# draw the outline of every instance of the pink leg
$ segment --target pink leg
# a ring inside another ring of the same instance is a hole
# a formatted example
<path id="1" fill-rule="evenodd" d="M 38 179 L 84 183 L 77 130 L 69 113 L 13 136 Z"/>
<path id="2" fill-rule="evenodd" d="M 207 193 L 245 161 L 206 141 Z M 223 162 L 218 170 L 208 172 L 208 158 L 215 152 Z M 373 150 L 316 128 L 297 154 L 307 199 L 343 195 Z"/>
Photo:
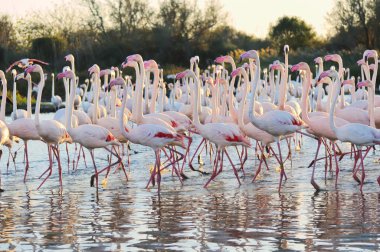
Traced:
<path id="1" fill-rule="evenodd" d="M 92 187 L 94 187 L 94 178 L 96 181 L 96 188 L 98 188 L 98 174 L 96 164 L 94 158 L 94 154 L 92 149 L 90 152 L 94 168 L 95 173 L 96 174 L 92 175 L 90 185 Z"/>
<path id="2" fill-rule="evenodd" d="M 49 166 L 47 170 L 42 174 L 44 174 L 48 171 L 49 171 L 48 175 L 45 178 L 42 183 L 38 186 L 37 190 L 39 190 L 41 186 L 45 183 L 47 179 L 51 176 L 52 172 L 52 167 L 53 163 L 52 158 L 51 147 L 48 143 L 47 147 L 48 145 L 48 152 L 49 162 Z M 42 176 L 41 174 L 40 178 Z"/>
<path id="3" fill-rule="evenodd" d="M 24 182 L 26 182 L 26 179 L 29 167 L 29 161 L 28 154 L 27 141 L 24 142 L 25 157 L 26 163 L 24 175 Z"/>
<path id="4" fill-rule="evenodd" d="M 224 150 L 223 150 L 229 160 L 230 163 L 232 167 L 236 178 L 237 178 L 239 185 L 241 185 L 241 184 L 238 174 L 237 170 L 230 157 L 227 151 L 226 150 L 225 148 Z"/>
<path id="5" fill-rule="evenodd" d="M 216 155 L 214 160 L 213 171 L 210 178 L 206 183 L 204 186 L 204 188 L 208 188 L 207 187 L 211 181 L 215 178 L 216 174 L 216 168 L 218 165 L 220 157 L 220 150 L 218 150 L 217 155 Z"/>
<path id="6" fill-rule="evenodd" d="M 318 190 L 319 192 L 320 188 L 316 182 L 315 183 L 314 176 L 316 164 L 316 162 L 314 162 L 313 167 L 311 181 L 311 183 L 317 192 Z M 318 156 L 319 151 L 321 144 L 321 140 L 318 140 L 318 144 L 317 149 L 315 156 L 315 159 L 313 160 L 316 160 Z"/>
<path id="7" fill-rule="evenodd" d="M 282 157 L 280 143 L 281 142 L 277 142 L 277 145 L 279 150 L 280 166 L 281 171 L 280 174 L 280 178 L 278 190 L 280 193 L 283 178 L 285 175 L 285 180 L 287 179 L 284 169 L 284 165 L 282 161 Z"/>
<path id="8" fill-rule="evenodd" d="M 364 161 L 363 163 L 364 159 L 362 153 L 362 147 L 360 146 L 358 146 L 360 158 L 361 160 L 362 171 L 361 178 L 360 190 L 362 193 L 363 183 L 364 185 L 365 174 Z"/>
<path id="9" fill-rule="evenodd" d="M 335 184 L 335 188 L 337 188 L 337 183 L 340 170 L 339 167 L 337 157 L 335 146 L 334 142 L 332 145 L 334 158 L 335 158 L 336 168 L 336 173 Z"/>

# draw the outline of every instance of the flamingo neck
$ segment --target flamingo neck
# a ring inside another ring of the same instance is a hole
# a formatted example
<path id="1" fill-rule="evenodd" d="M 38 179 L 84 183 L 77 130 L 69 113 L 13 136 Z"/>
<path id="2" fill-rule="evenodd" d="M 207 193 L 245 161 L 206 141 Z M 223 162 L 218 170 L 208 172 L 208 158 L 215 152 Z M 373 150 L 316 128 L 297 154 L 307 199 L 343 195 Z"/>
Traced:
<path id="1" fill-rule="evenodd" d="M 35 121 L 36 127 L 39 127 L 40 123 L 39 117 L 40 111 L 41 100 L 42 96 L 42 92 L 45 84 L 44 75 L 42 70 L 41 68 L 38 72 L 40 76 L 40 81 L 38 85 L 38 90 L 36 106 L 35 111 Z"/>
<path id="2" fill-rule="evenodd" d="M 123 83 L 123 91 L 122 106 L 119 113 L 119 124 L 120 130 L 123 136 L 129 140 L 130 140 L 133 142 L 137 142 L 135 138 L 134 140 L 134 136 L 132 133 L 131 135 L 127 126 L 126 127 L 127 123 L 125 120 L 125 118 L 124 114 L 126 105 L 128 90 L 125 83 Z"/>
<path id="3" fill-rule="evenodd" d="M 100 79 L 98 73 L 94 73 L 95 77 L 92 85 L 94 94 L 93 100 L 94 106 L 94 112 L 92 116 L 92 120 L 93 124 L 97 124 L 98 115 L 98 111 L 99 95 L 100 83 Z"/>
<path id="4" fill-rule="evenodd" d="M 244 123 L 243 119 L 245 111 L 246 101 L 247 94 L 249 86 L 250 85 L 245 85 L 243 88 L 242 93 L 242 97 L 239 105 L 238 118 L 238 123 L 239 127 L 244 127 Z M 245 81 L 248 81 L 248 76 L 246 72 L 245 71 L 244 76 Z"/>
<path id="5" fill-rule="evenodd" d="M 2 84 L 2 89 L 3 87 L 2 93 L 2 97 L 0 113 L 0 120 L 4 122 L 5 122 L 5 111 L 6 107 L 7 89 L 7 81 L 5 77 L 6 76 L 2 76 L 1 78 Z"/>
<path id="6" fill-rule="evenodd" d="M 368 86 L 368 110 L 370 122 L 370 126 L 374 128 L 376 128 L 375 122 L 374 111 L 374 96 L 375 94 L 374 90 L 374 86 L 370 86 L 369 88 Z"/>
<path id="7" fill-rule="evenodd" d="M 336 135 L 337 133 L 337 128 L 335 124 L 334 116 L 335 112 L 335 108 L 340 91 L 339 93 L 340 88 L 341 90 L 341 85 L 339 76 L 336 76 L 336 79 L 334 84 L 336 91 L 335 89 L 333 101 L 331 105 L 329 117 L 329 121 L 330 127 L 333 131 Z"/>
<path id="8" fill-rule="evenodd" d="M 311 73 L 310 69 L 307 69 L 306 72 L 306 77 L 305 75 L 306 80 L 303 81 L 302 91 L 301 100 L 302 112 L 303 110 L 302 116 L 302 120 L 305 121 L 306 124 L 310 124 L 310 119 L 308 114 L 307 101 L 307 100 L 311 85 Z"/>
<path id="9" fill-rule="evenodd" d="M 30 118 L 31 118 L 32 111 L 31 102 L 32 87 L 32 83 L 30 75 L 28 75 L 27 80 L 28 85 L 27 96 L 27 117 Z"/>
<path id="10" fill-rule="evenodd" d="M 201 104 L 200 97 L 200 84 L 198 79 L 194 73 L 192 72 L 191 71 L 194 82 L 194 88 L 193 95 L 194 93 L 193 106 L 193 120 L 194 126 L 198 129 L 200 129 L 202 126 L 201 122 L 200 124 L 199 113 L 199 109 Z"/>
<path id="11" fill-rule="evenodd" d="M 260 124 L 260 120 L 256 117 L 254 112 L 255 110 L 255 100 L 256 90 L 259 78 L 260 68 L 260 62 L 259 57 L 256 57 L 256 71 L 255 78 L 253 82 L 253 86 L 252 88 L 250 101 L 249 106 L 249 116 L 251 123 L 257 127 L 258 124 Z M 244 69 L 242 69 L 242 73 L 246 81 L 247 79 L 248 81 L 248 76 Z"/>
<path id="12" fill-rule="evenodd" d="M 71 89 L 69 101 L 70 101 L 68 107 L 68 115 L 67 124 L 66 128 L 70 131 L 72 130 L 72 119 L 74 107 L 75 93 L 76 88 L 75 73 L 74 74 L 74 78 L 71 79 L 70 85 L 70 89 Z"/>
<path id="13" fill-rule="evenodd" d="M 67 127 L 68 119 L 68 107 L 70 102 L 70 98 L 69 83 L 70 80 L 67 78 L 63 78 L 64 85 L 65 91 L 65 125 L 63 126 Z"/>
<path id="14" fill-rule="evenodd" d="M 17 90 L 17 86 L 16 81 L 14 76 L 13 81 L 13 106 L 12 105 L 13 109 L 13 112 L 15 117 L 16 117 L 17 107 L 17 99 L 16 94 Z"/>
<path id="15" fill-rule="evenodd" d="M 156 108 L 156 101 L 158 94 L 158 85 L 160 80 L 159 73 L 159 69 L 155 67 L 153 70 L 154 77 L 153 82 L 153 89 L 150 106 L 150 113 L 154 113 Z"/>
<path id="16" fill-rule="evenodd" d="M 282 68 L 281 69 L 280 71 L 281 77 L 280 91 L 279 96 L 279 108 L 280 110 L 284 110 L 285 108 L 285 104 L 286 94 L 287 86 L 286 79 L 287 81 L 286 74 L 286 70 Z"/>

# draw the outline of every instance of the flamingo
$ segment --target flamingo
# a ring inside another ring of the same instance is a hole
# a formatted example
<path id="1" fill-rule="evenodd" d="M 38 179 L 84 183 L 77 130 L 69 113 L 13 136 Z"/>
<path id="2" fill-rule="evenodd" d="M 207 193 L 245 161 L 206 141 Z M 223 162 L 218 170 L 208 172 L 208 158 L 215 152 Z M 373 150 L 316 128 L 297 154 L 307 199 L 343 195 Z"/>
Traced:
<path id="1" fill-rule="evenodd" d="M 51 102 L 54 106 L 56 109 L 57 110 L 59 109 L 62 103 L 62 99 L 59 95 L 55 95 L 55 82 L 54 77 L 55 77 L 54 73 L 51 74 L 52 80 L 52 91 Z"/>
<path id="2" fill-rule="evenodd" d="M 172 145 L 178 145 L 184 147 L 183 136 L 168 128 L 158 124 L 140 124 L 133 128 L 127 127 L 125 120 L 124 113 L 126 106 L 127 90 L 124 78 L 117 77 L 109 83 L 111 87 L 117 85 L 122 85 L 124 91 L 121 109 L 119 119 L 119 127 L 124 137 L 133 143 L 142 145 L 147 146 L 153 149 L 155 153 L 155 163 L 154 170 L 151 175 L 148 185 L 149 185 L 150 181 L 154 181 L 155 176 L 157 175 L 158 193 L 160 193 L 161 175 L 161 169 L 160 152 L 165 146 Z M 181 178 L 176 170 L 176 172 L 178 177 L 181 181 Z M 171 163 L 165 167 L 167 167 L 174 163 Z"/>
<path id="3" fill-rule="evenodd" d="M 37 72 L 40 76 L 40 81 L 38 85 L 38 90 L 36 106 L 35 113 L 35 125 L 40 138 L 48 145 L 49 167 L 42 175 L 49 171 L 48 175 L 45 178 L 38 188 L 39 189 L 52 174 L 52 168 L 53 164 L 52 159 L 52 152 L 57 159 L 58 163 L 60 187 L 62 191 L 62 170 L 60 162 L 60 157 L 58 145 L 65 142 L 71 143 L 72 140 L 66 129 L 64 125 L 59 122 L 55 120 L 44 120 L 40 121 L 39 117 L 42 93 L 45 83 L 45 81 L 42 67 L 38 64 L 28 66 L 25 70 L 25 73 Z"/>
<path id="4" fill-rule="evenodd" d="M 32 83 L 31 79 L 31 75 L 28 73 L 25 77 L 24 74 L 20 74 L 16 77 L 17 79 L 24 78 L 28 81 L 28 86 L 27 117 L 18 119 L 11 122 L 8 126 L 10 134 L 23 140 L 24 144 L 24 153 L 26 162 L 24 176 L 24 181 L 25 183 L 29 167 L 28 143 L 29 140 L 41 140 L 37 130 L 35 122 L 31 117 L 31 87 Z"/>
<path id="5" fill-rule="evenodd" d="M 192 70 L 187 70 L 176 75 L 176 79 L 181 79 L 187 77 L 192 78 L 194 82 L 193 115 L 193 123 L 197 131 L 204 138 L 215 144 L 217 147 L 217 155 L 214 162 L 213 173 L 210 178 L 204 186 L 207 187 L 210 182 L 222 171 L 224 154 L 227 156 L 233 169 L 235 175 L 240 185 L 240 180 L 238 176 L 237 171 L 227 151 L 226 152 L 226 147 L 231 146 L 241 145 L 249 147 L 250 143 L 249 139 L 241 132 L 239 128 L 236 124 L 226 123 L 209 123 L 204 125 L 200 123 L 198 109 L 200 105 L 200 85 L 199 80 L 196 75 Z M 220 159 L 220 169 L 217 173 L 217 169 L 219 162 Z"/>
<path id="6" fill-rule="evenodd" d="M 365 175 L 365 170 L 363 161 L 362 148 L 364 146 L 372 146 L 376 144 L 380 144 L 380 131 L 372 127 L 358 123 L 348 123 L 340 127 L 336 127 L 334 116 L 335 107 L 339 95 L 339 91 L 337 90 L 333 99 L 331 106 L 331 110 L 329 118 L 329 124 L 331 128 L 336 135 L 339 140 L 343 142 L 347 142 L 351 143 L 355 145 L 359 151 L 360 160 L 362 168 L 361 180 L 360 189 L 362 191 Z M 335 83 L 336 89 L 340 89 L 341 83 L 338 72 L 334 70 L 329 70 L 322 73 L 319 78 L 324 78 L 322 77 L 328 76 L 335 79 Z M 367 81 L 365 82 L 359 83 L 359 87 L 362 85 L 368 85 Z"/>
<path id="7" fill-rule="evenodd" d="M 238 124 L 241 130 L 249 137 L 261 142 L 263 145 L 261 148 L 259 144 L 260 149 L 263 153 L 263 147 L 268 146 L 272 143 L 275 142 L 275 138 L 270 134 L 254 126 L 251 122 L 247 123 L 244 122 L 243 117 L 245 113 L 246 105 L 246 101 L 249 85 L 245 85 L 243 88 L 242 98 L 239 106 L 238 119 Z M 234 70 L 231 74 L 232 77 L 234 77 L 238 74 L 242 74 L 244 78 L 245 83 L 248 83 L 249 81 L 248 75 L 243 66 Z M 261 167 L 263 160 L 266 163 L 264 154 L 262 154 L 258 168 L 254 176 L 253 182 L 261 171 Z"/>
<path id="8" fill-rule="evenodd" d="M 320 190 L 320 188 L 314 179 L 314 174 L 315 170 L 316 162 L 321 144 L 324 138 L 328 139 L 333 142 L 333 150 L 335 158 L 336 164 L 336 186 L 339 172 L 338 161 L 336 156 L 335 147 L 335 143 L 334 143 L 337 139 L 336 135 L 329 125 L 329 120 L 328 115 L 322 114 L 315 114 L 317 112 L 307 113 L 307 94 L 309 93 L 311 85 L 311 72 L 308 64 L 304 62 L 300 62 L 292 67 L 291 70 L 292 72 L 297 71 L 306 71 L 306 80 L 303 81 L 302 104 L 302 119 L 308 126 L 308 131 L 317 137 L 318 144 L 313 165 L 313 170 L 311 179 L 311 183 L 316 190 Z M 338 117 L 334 118 L 339 128 L 340 127 L 348 123 L 347 121 Z"/>
<path id="9" fill-rule="evenodd" d="M 254 107 L 255 95 L 257 84 L 259 79 L 260 67 L 260 61 L 258 52 L 254 50 L 250 50 L 240 56 L 241 59 L 248 58 L 254 59 L 256 62 L 255 78 L 253 82 L 252 96 L 251 97 L 249 107 L 249 113 L 250 119 L 253 125 L 260 129 L 265 131 L 274 136 L 277 143 L 279 154 L 279 158 L 277 158 L 280 164 L 280 170 L 281 168 L 280 177 L 278 191 L 280 191 L 283 178 L 287 179 L 284 168 L 283 159 L 282 159 L 280 143 L 281 138 L 287 135 L 292 134 L 296 132 L 305 127 L 305 123 L 298 117 L 286 111 L 278 110 L 273 110 L 263 114 L 259 117 L 256 117 L 253 112 Z M 281 69 L 280 64 L 275 64 L 271 67 L 276 70 Z"/>
<path id="10" fill-rule="evenodd" d="M 26 58 L 16 61 L 9 66 L 6 70 L 6 72 L 8 72 L 15 66 L 17 66 L 23 69 L 24 69 L 31 65 L 36 63 L 45 65 L 49 65 L 49 63 L 36 59 L 33 59 Z"/>
<path id="11" fill-rule="evenodd" d="M 69 103 L 68 107 L 69 111 L 68 118 L 68 131 L 71 136 L 73 141 L 87 148 L 90 152 L 94 167 L 95 173 L 91 179 L 91 186 L 93 186 L 93 177 L 96 181 L 96 187 L 98 187 L 98 174 L 115 164 L 120 163 L 120 159 L 118 155 L 113 153 L 113 152 L 105 147 L 110 146 L 114 146 L 119 145 L 119 143 L 110 131 L 103 127 L 97 125 L 91 124 L 86 124 L 80 125 L 74 129 L 72 126 L 72 122 L 71 120 L 73 111 L 75 95 L 75 74 L 70 70 L 58 74 L 58 79 L 67 78 L 71 79 L 71 89 Z M 119 158 L 117 162 L 106 167 L 102 171 L 98 172 L 94 158 L 94 155 L 92 151 L 97 148 L 104 148 L 112 154 Z M 94 72 L 94 67 L 89 69 L 90 74 Z M 126 176 L 125 169 L 124 171 Z"/>

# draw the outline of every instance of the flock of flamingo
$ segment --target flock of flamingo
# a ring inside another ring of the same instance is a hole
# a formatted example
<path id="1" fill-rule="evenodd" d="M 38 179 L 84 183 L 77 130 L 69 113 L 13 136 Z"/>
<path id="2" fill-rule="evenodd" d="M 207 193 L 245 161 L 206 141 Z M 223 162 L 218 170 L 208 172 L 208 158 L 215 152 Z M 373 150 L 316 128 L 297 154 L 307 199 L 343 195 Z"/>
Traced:
<path id="1" fill-rule="evenodd" d="M 240 61 L 249 60 L 238 68 L 230 55 L 215 58 L 215 64 L 201 73 L 198 66 L 199 56 L 190 58 L 190 69 L 169 77 L 175 82 L 165 85 L 163 78 L 163 72 L 154 60 L 144 61 L 139 54 L 129 55 L 121 65 L 122 69 L 131 68 L 134 72 L 135 80 L 130 76 L 122 76 L 122 71 L 115 67 L 101 70 L 96 63 L 88 69 L 90 79 L 78 87 L 78 78 L 75 73 L 75 58 L 70 54 L 64 58 L 70 62 L 56 78 L 63 81 L 66 96 L 65 108 L 60 108 L 63 99 L 55 94 L 54 74 L 52 74 L 52 92 L 51 101 L 57 109 L 52 119 L 40 120 L 41 99 L 46 77 L 42 66 L 48 63 L 33 59 L 23 59 L 15 62 L 5 72 L 12 71 L 13 81 L 13 110 L 10 123 L 5 121 L 7 82 L 4 72 L 0 70 L 2 94 L 0 117 L 0 146 L 8 146 L 10 157 L 13 142 L 20 140 L 24 142 L 25 183 L 29 168 L 28 141 L 42 141 L 47 143 L 49 166 L 41 175 L 39 189 L 52 174 L 55 159 L 58 167 L 60 189 L 62 189 L 62 169 L 60 145 L 66 146 L 68 163 L 71 159 L 67 144 L 79 145 L 79 151 L 74 153 L 77 167 L 81 157 L 85 163 L 85 149 L 89 150 L 94 170 L 91 180 L 91 186 L 99 187 L 99 175 L 105 173 L 106 180 L 112 168 L 121 169 L 124 177 L 128 180 L 123 157 L 125 145 L 130 166 L 130 143 L 151 147 L 155 155 L 155 163 L 146 187 L 156 186 L 160 193 L 161 174 L 164 169 L 171 169 L 172 175 L 178 177 L 181 184 L 187 177 L 185 167 L 210 176 L 204 187 L 208 186 L 223 171 L 225 156 L 240 185 L 240 173 L 245 174 L 244 166 L 248 158 L 249 150 L 253 145 L 259 162 L 251 181 L 256 180 L 264 164 L 269 171 L 267 159 L 272 157 L 280 166 L 279 192 L 287 177 L 284 163 L 291 158 L 291 143 L 301 148 L 301 138 L 313 138 L 317 142 L 314 160 L 310 163 L 312 167 L 311 184 L 317 190 L 321 190 L 314 178 L 316 163 L 325 159 L 325 174 L 335 159 L 335 186 L 338 182 L 339 161 L 349 152 L 354 158 L 352 175 L 362 189 L 365 178 L 364 160 L 371 148 L 380 143 L 380 96 L 375 94 L 376 79 L 379 59 L 376 50 L 366 50 L 358 63 L 361 69 L 360 81 L 350 76 L 349 68 L 344 69 L 341 55 L 335 54 L 315 58 L 316 68 L 315 79 L 307 63 L 301 62 L 291 66 L 288 62 L 289 46 L 284 45 L 285 61 L 276 60 L 261 72 L 259 53 L 254 49 L 240 55 Z M 17 109 L 16 82 L 24 78 L 28 84 L 27 101 L 27 110 Z M 213 158 L 211 173 L 193 167 L 194 158 L 198 156 L 198 163 L 203 152 Z M 94 149 L 106 149 L 108 165 L 98 170 Z M 351 143 L 351 151 L 344 154 L 338 145 L 342 142 Z M 33 120 L 31 101 L 32 90 L 37 92 L 35 111 Z M 337 68 L 333 66 L 324 72 L 323 61 L 332 61 L 338 64 Z M 195 148 L 191 142 L 196 134 L 202 139 Z M 326 156 L 319 159 L 318 154 L 323 143 Z M 32 73 L 39 76 L 37 85 L 33 88 Z M 286 141 L 287 151 L 284 157 L 280 141 Z M 291 80 L 290 70 L 298 73 L 296 81 Z M 345 97 L 347 86 L 351 94 L 349 103 Z M 15 67 L 23 68 L 23 72 L 18 75 Z M 170 96 L 166 96 L 166 88 L 170 88 Z M 238 157 L 233 160 L 231 151 Z M 377 181 L 380 186 L 380 175 Z"/>

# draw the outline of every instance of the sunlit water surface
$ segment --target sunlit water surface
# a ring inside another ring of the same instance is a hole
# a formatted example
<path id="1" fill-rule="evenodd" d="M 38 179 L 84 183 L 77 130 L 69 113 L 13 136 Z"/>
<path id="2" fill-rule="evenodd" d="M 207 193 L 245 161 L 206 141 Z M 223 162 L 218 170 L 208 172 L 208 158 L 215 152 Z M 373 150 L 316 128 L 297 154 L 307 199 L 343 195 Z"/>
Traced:
<path id="1" fill-rule="evenodd" d="M 131 165 L 127 167 L 129 178 L 128 183 L 120 170 L 112 173 L 105 188 L 90 188 L 90 177 L 94 171 L 87 152 L 87 168 L 81 159 L 78 170 L 72 171 L 72 164 L 68 173 L 66 150 L 61 146 L 63 169 L 63 194 L 59 193 L 57 167 L 55 162 L 53 175 L 40 190 L 35 190 L 42 180 L 37 178 L 47 167 L 47 149 L 45 144 L 38 142 L 30 142 L 29 149 L 31 167 L 27 182 L 23 184 L 23 151 L 19 149 L 16 160 L 16 173 L 11 162 L 7 173 L 6 162 L 8 150 L 4 148 L 4 154 L 1 162 L 2 186 L 6 191 L 0 194 L 0 250 L 89 250 L 93 251 L 142 250 L 194 250 L 227 251 L 310 250 L 378 250 L 380 241 L 379 190 L 376 179 L 380 173 L 377 160 L 380 156 L 371 152 L 366 160 L 366 181 L 362 195 L 351 176 L 352 161 L 347 155 L 340 163 L 341 171 L 337 188 L 335 188 L 335 176 L 329 171 L 325 181 L 324 162 L 318 162 L 316 179 L 323 190 L 316 194 L 310 183 L 311 168 L 307 168 L 314 155 L 316 144 L 315 140 L 304 138 L 302 150 L 293 152 L 292 164 L 288 160 L 286 167 L 288 178 L 280 193 L 277 192 L 279 173 L 272 157 L 269 161 L 269 171 L 265 170 L 255 183 L 250 182 L 258 163 L 251 148 L 245 168 L 246 176 L 241 176 L 242 186 L 238 184 L 230 166 L 226 164 L 224 171 L 206 190 L 203 186 L 209 177 L 186 169 L 186 173 L 190 178 L 182 184 L 169 171 L 163 175 L 161 195 L 159 199 L 156 187 L 145 189 L 154 156 L 152 150 L 140 146 L 132 145 Z M 99 168 L 107 165 L 107 152 L 96 149 L 96 162 Z M 211 170 L 209 159 L 203 155 L 204 170 Z M 231 154 L 237 162 L 236 150 L 230 149 Z M 75 150 L 73 144 L 70 149 L 71 159 Z M 200 140 L 197 136 L 192 151 Z M 14 146 L 13 151 L 20 147 L 21 143 Z M 43 117 L 51 118 L 53 114 L 48 114 Z M 350 146 L 342 146 L 347 151 Z"/>

